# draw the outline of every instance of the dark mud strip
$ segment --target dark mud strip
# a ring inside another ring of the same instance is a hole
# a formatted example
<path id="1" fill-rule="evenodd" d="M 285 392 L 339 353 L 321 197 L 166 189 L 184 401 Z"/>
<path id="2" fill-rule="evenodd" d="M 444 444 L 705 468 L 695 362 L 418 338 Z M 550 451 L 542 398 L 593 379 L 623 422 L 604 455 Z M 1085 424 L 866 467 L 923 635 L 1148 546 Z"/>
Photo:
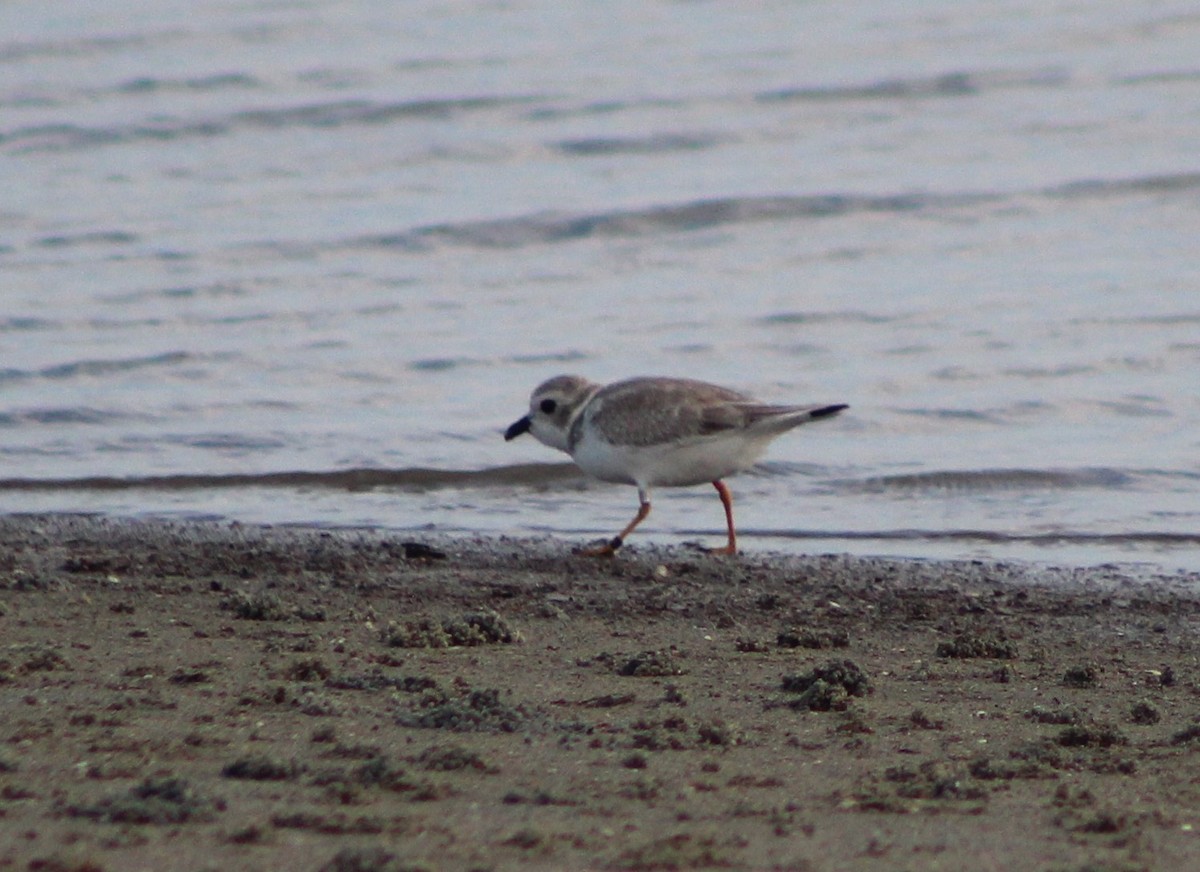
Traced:
<path id="1" fill-rule="evenodd" d="M 869 531 L 803 531 L 738 529 L 738 536 L 746 538 L 778 538 L 798 540 L 809 539 L 858 541 L 948 541 L 1043 545 L 1066 544 L 1127 545 L 1166 545 L 1175 546 L 1200 545 L 1200 533 L 1153 531 L 1118 533 L 1094 533 L 1068 530 L 1040 533 L 1021 534 L 978 529 L 950 529 L 946 530 L 908 529 Z M 711 534 L 711 530 L 698 529 L 689 530 L 678 531 L 685 535 L 700 535 Z"/>
<path id="2" fill-rule="evenodd" d="M 394 470 L 365 468 L 324 472 L 308 471 L 287 471 L 274 473 L 213 475 L 205 474 L 127 477 L 89 476 L 76 478 L 44 479 L 0 478 L 0 491 L 75 491 L 88 490 L 109 491 L 142 489 L 175 490 L 258 487 L 319 487 L 342 490 L 359 491 L 381 488 L 424 491 L 445 488 L 524 486 L 539 486 L 580 480 L 580 473 L 572 464 L 523 464 L 480 470 L 445 470 L 426 468 L 411 468 Z"/>

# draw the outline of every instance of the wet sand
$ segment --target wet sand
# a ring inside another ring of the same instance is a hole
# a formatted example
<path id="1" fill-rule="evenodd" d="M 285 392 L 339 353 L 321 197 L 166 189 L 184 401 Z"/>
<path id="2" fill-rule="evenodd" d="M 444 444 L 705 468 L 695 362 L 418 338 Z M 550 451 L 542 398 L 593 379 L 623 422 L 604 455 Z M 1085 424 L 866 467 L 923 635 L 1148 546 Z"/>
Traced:
<path id="1" fill-rule="evenodd" d="M 1135 870 L 1200 869 L 1200 577 L 1132 575 L 1120 568 L 1054 569 L 1010 564 L 748 554 L 734 559 L 635 545 L 610 561 L 575 557 L 561 541 L 441 539 L 416 535 L 0 516 L 0 870 L 438 870 L 442 869 Z"/>

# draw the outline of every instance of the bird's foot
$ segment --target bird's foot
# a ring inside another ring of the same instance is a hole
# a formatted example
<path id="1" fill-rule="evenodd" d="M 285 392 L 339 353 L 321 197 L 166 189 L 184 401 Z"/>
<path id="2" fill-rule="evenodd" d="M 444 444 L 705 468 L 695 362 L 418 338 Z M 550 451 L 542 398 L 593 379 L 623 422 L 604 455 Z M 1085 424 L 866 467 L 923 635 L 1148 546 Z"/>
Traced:
<path id="1" fill-rule="evenodd" d="M 582 548 L 573 552 L 578 556 L 601 558 L 612 558 L 623 543 L 621 536 L 616 536 L 610 540 L 599 545 Z"/>

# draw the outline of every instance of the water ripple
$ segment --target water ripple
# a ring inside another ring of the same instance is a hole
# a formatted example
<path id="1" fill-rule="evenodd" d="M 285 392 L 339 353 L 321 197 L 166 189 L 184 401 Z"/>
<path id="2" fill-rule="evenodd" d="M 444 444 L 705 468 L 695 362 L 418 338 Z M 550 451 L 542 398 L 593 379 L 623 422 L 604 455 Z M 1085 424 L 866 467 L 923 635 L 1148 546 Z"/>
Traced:
<path id="1" fill-rule="evenodd" d="M 555 149 L 565 154 L 576 156 L 614 156 L 628 154 L 652 154 L 679 151 L 694 151 L 712 147 L 720 143 L 722 139 L 716 136 L 687 134 L 657 134 L 645 137 L 594 137 L 564 140 L 554 144 Z"/>
<path id="2" fill-rule="evenodd" d="M 956 71 L 930 77 L 894 78 L 861 84 L 822 86 L 803 86 L 766 91 L 756 95 L 760 102 L 792 101 L 827 101 L 872 100 L 921 97 L 926 98 L 973 96 L 985 91 L 1003 88 L 1053 87 L 1066 84 L 1071 80 L 1066 71 L 1056 67 L 1031 71 L 986 71 L 982 72 Z"/>
<path id="3" fill-rule="evenodd" d="M 833 217 L 862 212 L 891 213 L 916 212 L 930 208 L 959 207 L 998 199 L 997 195 L 961 195 L 913 194 L 881 195 L 832 194 L 816 195 L 727 197 L 656 205 L 638 209 L 572 214 L 552 212 L 506 218 L 430 225 L 390 234 L 365 236 L 349 242 L 351 246 L 420 251 L 443 245 L 489 248 L 508 248 L 597 237 L 639 237 L 655 233 L 693 231 L 751 222 Z"/>
<path id="4" fill-rule="evenodd" d="M 552 212 L 421 226 L 393 233 L 362 236 L 334 246 L 392 249 L 418 253 L 444 246 L 505 249 L 594 238 L 637 238 L 659 233 L 688 232 L 756 222 L 809 220 L 872 213 L 901 215 L 967 209 L 984 205 L 1001 205 L 1029 196 L 1053 199 L 1072 199 L 1168 192 L 1188 192 L 1200 187 L 1200 173 L 1180 173 L 1120 179 L 1086 179 L 1036 190 L 1026 194 L 989 192 L 869 194 L 814 194 L 726 197 L 653 205 L 640 208 L 587 213 Z"/>
<path id="5" fill-rule="evenodd" d="M 31 424 L 42 425 L 107 424 L 123 420 L 145 420 L 145 416 L 131 415 L 126 413 L 86 407 L 64 407 L 60 408 L 39 408 L 0 413 L 0 426 L 13 427 Z"/>
<path id="6" fill-rule="evenodd" d="M 20 381 L 37 378 L 63 380 L 84 377 L 103 376 L 145 368 L 164 367 L 172 367 L 181 363 L 200 361 L 202 357 L 185 352 L 177 351 L 153 355 L 125 358 L 81 360 L 49 366 L 34 370 L 10 369 L 0 369 L 0 382 L 11 381 Z"/>
<path id="7" fill-rule="evenodd" d="M 532 97 L 481 96 L 389 102 L 366 100 L 348 100 L 312 103 L 295 106 L 241 110 L 228 115 L 205 118 L 164 118 L 146 122 L 108 127 L 92 127 L 63 122 L 22 127 L 0 134 L 0 145 L 17 153 L 66 151 L 149 140 L 168 141 L 224 135 L 245 128 L 263 128 L 278 129 L 338 127 L 348 125 L 373 125 L 420 118 L 446 119 L 462 114 L 528 102 Z"/>
<path id="8" fill-rule="evenodd" d="M 895 491 L 949 491 L 976 492 L 1015 489 L 1051 489 L 1055 490 L 1081 488 L 1117 489 L 1128 486 L 1136 479 L 1130 472 L 1106 468 L 1089 468 L 1074 470 L 1016 469 L 943 470 L 909 474 L 878 476 L 839 483 L 847 490 L 869 493 Z"/>
<path id="9" fill-rule="evenodd" d="M 308 471 L 298 470 L 256 474 L 190 474 L 132 477 L 91 476 L 76 478 L 35 479 L 19 477 L 0 479 L 0 491 L 106 491 L 144 489 L 171 490 L 260 487 L 315 487 L 355 491 L 383 488 L 419 491 L 447 488 L 528 486 L 539 487 L 551 484 L 582 481 L 582 473 L 571 463 L 549 464 L 540 463 L 503 466 L 480 470 L 450 470 L 419 467 L 396 469 L 363 468 L 329 471 Z"/>

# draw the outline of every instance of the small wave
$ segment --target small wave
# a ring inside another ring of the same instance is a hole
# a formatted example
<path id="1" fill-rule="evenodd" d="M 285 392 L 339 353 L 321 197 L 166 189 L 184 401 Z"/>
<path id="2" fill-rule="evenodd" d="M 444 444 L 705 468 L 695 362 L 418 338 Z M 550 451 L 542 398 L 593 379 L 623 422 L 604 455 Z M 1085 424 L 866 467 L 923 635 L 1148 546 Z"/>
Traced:
<path id="1" fill-rule="evenodd" d="M 251 75 L 240 73 L 222 73 L 191 78 L 178 79 L 155 77 L 140 77 L 128 80 L 117 85 L 114 90 L 119 93 L 136 94 L 183 91 L 187 92 L 220 90 L 230 88 L 258 88 L 263 84 Z"/>
<path id="2" fill-rule="evenodd" d="M 901 414 L 917 417 L 941 420 L 976 423 L 997 424 L 1001 423 L 1002 419 L 994 413 L 979 410 L 955 408 L 910 408 L 896 410 Z"/>
<path id="3" fill-rule="evenodd" d="M 678 134 L 658 134 L 645 137 L 594 137 L 579 139 L 563 140 L 554 144 L 553 148 L 567 155 L 584 157 L 632 154 L 651 154 L 680 151 L 695 151 L 712 147 L 720 143 L 720 138 L 713 136 Z"/>
<path id="4" fill-rule="evenodd" d="M 443 119 L 470 112 L 492 109 L 525 102 L 534 98 L 485 96 L 441 99 L 424 99 L 389 103 L 364 100 L 352 100 L 306 104 L 291 107 L 242 110 L 229 115 L 198 119 L 166 118 L 152 122 L 110 127 L 87 127 L 69 123 L 46 124 L 16 129 L 0 135 L 0 144 L 18 153 L 66 151 L 149 140 L 168 141 L 223 135 L 247 127 L 276 129 L 337 127 L 348 125 L 384 124 L 396 120 L 419 118 Z"/>
<path id="5" fill-rule="evenodd" d="M 580 351 L 573 349 L 561 352 L 550 352 L 534 354 L 525 354 L 515 355 L 505 358 L 506 362 L 525 365 L 530 364 L 573 363 L 588 360 L 590 356 Z"/>
<path id="6" fill-rule="evenodd" d="M 1043 189 L 1039 193 L 1046 197 L 1067 199 L 1164 193 L 1188 192 L 1200 188 L 1200 172 L 1184 172 L 1117 179 L 1086 179 L 1074 181 Z"/>
<path id="7" fill-rule="evenodd" d="M 628 111 L 650 111 L 676 109 L 686 104 L 684 100 L 658 97 L 636 99 L 593 101 L 578 105 L 540 105 L 530 110 L 526 115 L 529 120 L 538 122 L 560 120 L 565 118 L 599 116 L 607 116 Z"/>
<path id="8" fill-rule="evenodd" d="M 76 361 L 44 368 L 35 374 L 50 379 L 67 379 L 82 376 L 99 376 L 117 372 L 124 372 L 138 369 L 163 366 L 171 366 L 194 359 L 193 355 L 181 351 L 139 357 Z"/>
<path id="9" fill-rule="evenodd" d="M 1130 473 L 1109 468 L 1093 468 L 1076 470 L 999 469 L 939 471 L 874 477 L 837 483 L 848 490 L 865 492 L 912 491 L 968 491 L 972 492 L 1017 489 L 1029 490 L 1036 489 L 1118 488 L 1130 485 L 1135 478 Z"/>
<path id="10" fill-rule="evenodd" d="M 113 491 L 142 489 L 177 490 L 232 488 L 281 488 L 314 487 L 353 491 L 361 491 L 379 488 L 420 491 L 454 488 L 474 488 L 523 486 L 536 487 L 582 481 L 582 475 L 572 463 L 557 464 L 527 464 L 496 467 L 482 470 L 451 470 L 427 468 L 384 469 L 368 468 L 328 471 L 289 471 L 255 474 L 190 474 L 132 477 L 91 476 L 74 478 L 42 479 L 16 478 L 0 479 L 0 491 Z"/>
<path id="11" fill-rule="evenodd" d="M 9 332 L 16 332 L 50 330 L 60 329 L 62 325 L 58 322 L 34 317 L 0 317 L 0 333 Z"/>
<path id="12" fill-rule="evenodd" d="M 63 380 L 81 377 L 101 376 L 149 367 L 172 366 L 181 363 L 201 359 L 195 355 L 180 351 L 140 357 L 74 361 L 50 366 L 35 370 L 5 369 L 0 371 L 0 383 L 7 381 L 20 381 L 39 378 L 57 380 Z"/>
<path id="13" fill-rule="evenodd" d="M 151 37 L 156 43 L 181 36 L 184 31 L 161 31 L 150 35 L 137 34 L 90 37 L 68 40 L 13 41 L 0 45 L 0 64 L 28 61 L 32 59 L 51 58 L 84 57 L 122 52 L 132 48 L 142 48 L 148 46 Z"/>
<path id="14" fill-rule="evenodd" d="M 1098 369 L 1092 365 L 1069 364 L 1062 364 L 1057 366 L 1027 367 L 1012 367 L 1002 370 L 1002 375 L 1028 379 L 1067 378 L 1095 373 Z"/>
<path id="15" fill-rule="evenodd" d="M 408 369 L 421 372 L 443 372 L 480 363 L 477 359 L 461 357 L 463 358 L 425 358 L 412 361 L 407 364 Z"/>
<path id="16" fill-rule="evenodd" d="M 139 237 L 132 233 L 116 230 L 107 231 L 89 231 L 75 234 L 57 235 L 49 236 L 36 240 L 34 244 L 39 247 L 52 248 L 63 248 L 84 245 L 124 245 L 133 243 L 138 241 Z"/>
<path id="17" fill-rule="evenodd" d="M 239 112 L 231 117 L 234 122 L 271 127 L 326 127 L 350 124 L 379 124 L 399 119 L 424 118 L 445 119 L 468 112 L 498 108 L 526 102 L 532 98 L 516 97 L 480 96 L 439 99 L 423 99 L 388 103 L 364 100 L 352 100 L 304 105 L 275 109 L 264 109 Z"/>
<path id="18" fill-rule="evenodd" d="M 240 434 L 215 432 L 215 433 L 192 434 L 167 437 L 164 441 L 198 449 L 222 451 L 257 451 L 281 449 L 286 447 L 287 443 L 282 439 L 270 437 L 257 437 Z"/>
<path id="19" fill-rule="evenodd" d="M 927 195 L 909 194 L 870 196 L 870 195 L 813 195 L 717 198 L 658 205 L 637 209 L 571 214 L 553 212 L 478 221 L 429 225 L 391 234 L 365 236 L 348 242 L 349 246 L 424 251 L 443 245 L 485 248 L 510 248 L 598 237 L 615 238 L 634 238 L 657 233 L 694 231 L 744 223 L 840 216 L 855 213 L 910 213 L 932 208 L 955 207 L 996 199 L 991 195 Z"/>
<path id="20" fill-rule="evenodd" d="M 1200 312 L 1192 310 L 1166 314 L 1134 315 L 1127 315 L 1100 317 L 1076 318 L 1071 320 L 1071 324 L 1088 325 L 1123 326 L 1127 325 L 1160 328 L 1164 326 L 1187 326 L 1200 324 Z"/>
<path id="21" fill-rule="evenodd" d="M 227 126 L 212 122 L 185 122 L 172 120 L 153 124 L 146 124 L 117 128 L 92 128 L 66 123 L 39 125 L 14 130 L 0 135 L 0 144 L 18 153 L 69 151 L 149 139 L 158 140 L 170 140 L 188 137 L 209 137 L 226 133 Z"/>
<path id="22" fill-rule="evenodd" d="M 141 416 L 132 416 L 124 413 L 84 407 L 75 408 L 47 408 L 22 410 L 0 413 L 0 426 L 17 427 L 30 424 L 44 426 L 86 424 L 90 425 L 110 423 L 114 421 L 135 419 Z"/>
<path id="23" fill-rule="evenodd" d="M 1083 179 L 1025 193 L 975 192 L 871 194 L 812 194 L 727 197 L 651 205 L 640 208 L 584 213 L 549 212 L 421 226 L 397 232 L 352 238 L 331 247 L 367 247 L 419 252 L 446 246 L 504 249 L 596 238 L 636 238 L 662 233 L 689 232 L 751 223 L 801 221 L 862 214 L 917 215 L 1000 205 L 1029 196 L 1062 199 L 1187 191 L 1200 187 L 1200 172 L 1104 180 Z M 813 317 L 808 312 L 774 314 L 775 323 L 787 323 L 787 319 Z"/>
<path id="24" fill-rule="evenodd" d="M 1200 81 L 1200 69 L 1181 69 L 1132 74 L 1117 77 L 1112 80 L 1114 85 L 1129 86 L 1170 84 L 1182 82 L 1186 83 Z"/>
<path id="25" fill-rule="evenodd" d="M 884 315 L 858 310 L 844 310 L 842 311 L 788 311 L 770 314 L 757 319 L 756 323 L 767 326 L 806 324 L 843 323 L 886 324 L 898 320 L 897 316 Z"/>
<path id="26" fill-rule="evenodd" d="M 1059 86 L 1068 82 L 1070 78 L 1064 70 L 1053 68 L 1029 71 L 951 72 L 931 77 L 900 79 L 887 79 L 863 84 L 797 87 L 766 91 L 755 96 L 761 102 L 794 101 L 835 101 L 954 97 L 973 96 L 985 91 L 1000 89 Z"/>
<path id="27" fill-rule="evenodd" d="M 406 364 L 406 368 L 413 371 L 428 373 L 444 372 L 461 368 L 494 364 L 496 359 L 463 357 L 433 357 L 413 360 Z M 524 365 L 571 364 L 590 359 L 589 355 L 577 350 L 568 351 L 513 355 L 502 358 L 503 362 Z"/>
<path id="28" fill-rule="evenodd" d="M 1097 401 L 1096 405 L 1118 416 L 1139 418 L 1150 417 L 1162 418 L 1171 417 L 1172 413 L 1170 409 L 1161 398 L 1148 396 L 1130 396 L 1121 400 L 1105 401 Z"/>

